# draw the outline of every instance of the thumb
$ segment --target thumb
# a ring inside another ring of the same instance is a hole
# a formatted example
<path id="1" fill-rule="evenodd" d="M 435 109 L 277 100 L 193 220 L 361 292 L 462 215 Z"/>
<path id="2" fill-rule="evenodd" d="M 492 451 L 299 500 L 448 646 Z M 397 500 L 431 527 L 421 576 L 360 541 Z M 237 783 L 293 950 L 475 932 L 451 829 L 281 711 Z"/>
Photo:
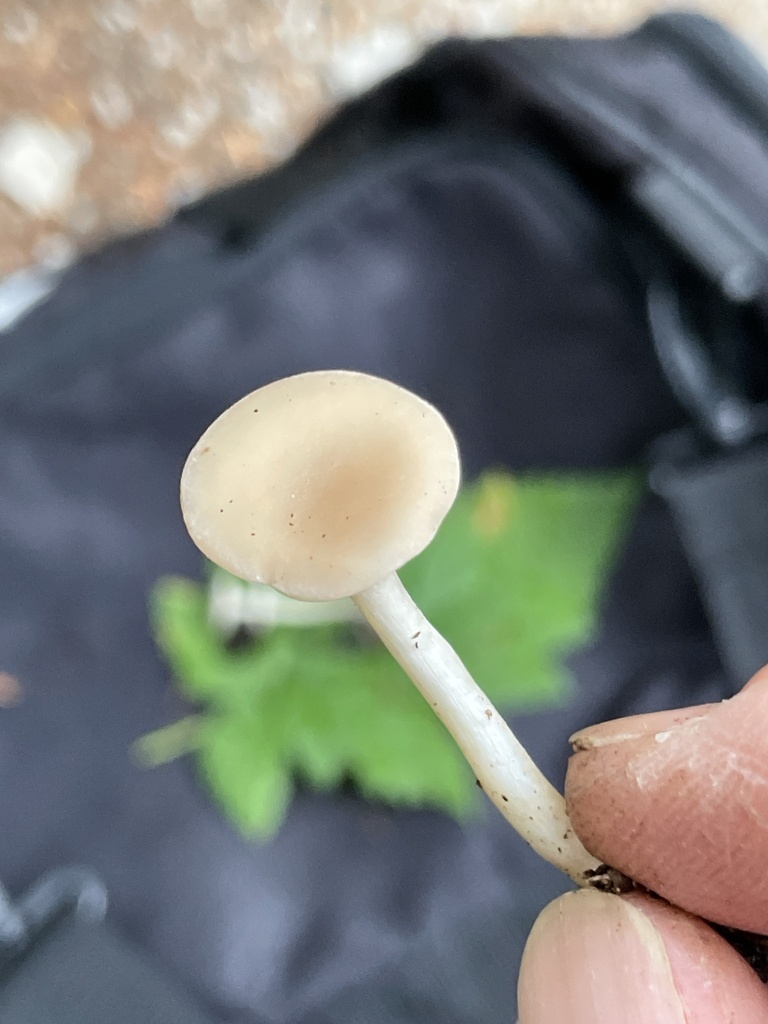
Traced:
<path id="1" fill-rule="evenodd" d="M 702 921 L 662 901 L 635 894 L 623 898 L 589 889 L 564 895 L 544 909 L 533 928 L 524 952 L 518 990 L 519 1024 L 728 1024 L 764 1024 L 768 1018 L 768 990 L 734 949 Z"/>

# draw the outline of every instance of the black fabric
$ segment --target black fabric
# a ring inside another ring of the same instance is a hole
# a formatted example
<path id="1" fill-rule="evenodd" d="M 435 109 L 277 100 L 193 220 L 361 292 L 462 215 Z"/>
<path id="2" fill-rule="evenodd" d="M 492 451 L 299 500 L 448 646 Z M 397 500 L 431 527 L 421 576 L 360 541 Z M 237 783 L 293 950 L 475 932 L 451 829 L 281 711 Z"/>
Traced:
<path id="1" fill-rule="evenodd" d="M 188 998 L 175 990 L 142 957 L 119 940 L 102 925 L 82 922 L 73 914 L 51 926 L 35 943 L 27 955 L 0 974 L 0 1019 L 5 1024 L 107 1024 L 210 1024 Z"/>
<path id="2" fill-rule="evenodd" d="M 0 715 L 0 876 L 17 892 L 51 865 L 74 861 L 92 864 L 111 889 L 112 921 L 164 971 L 212 1005 L 223 1019 L 246 1022 L 489 1022 L 513 1019 L 517 965 L 526 933 L 541 906 L 566 883 L 531 853 L 494 811 L 466 830 L 439 815 L 369 806 L 348 795 L 299 794 L 277 839 L 263 846 L 247 844 L 228 826 L 185 760 L 147 774 L 130 762 L 130 742 L 184 712 L 148 634 L 145 598 L 156 578 L 167 573 L 198 574 L 200 562 L 179 520 L 177 485 L 183 458 L 201 431 L 229 402 L 276 376 L 319 367 L 354 367 L 396 379 L 438 404 L 455 427 L 470 474 L 488 466 L 573 469 L 638 464 L 653 439 L 686 421 L 659 370 L 646 323 L 644 287 L 614 219 L 615 167 L 581 176 L 554 144 L 553 110 L 536 107 L 515 63 L 518 44 L 453 44 L 339 114 L 283 172 L 209 199 L 158 233 L 92 257 L 65 279 L 58 293 L 3 343 L 12 380 L 0 408 L 0 668 L 16 673 L 27 691 L 23 706 Z M 514 723 L 534 756 L 559 784 L 570 731 L 603 717 L 720 698 L 729 692 L 687 563 L 664 505 L 650 496 L 639 513 L 607 594 L 599 638 L 571 658 L 577 681 L 568 707 Z M 708 133 L 711 96 L 700 74 L 672 54 L 639 72 L 621 40 L 571 44 L 584 58 L 633 89 L 652 80 L 656 98 L 674 89 L 677 116 L 691 132 Z M 745 142 L 742 175 L 754 181 L 762 156 Z M 734 120 L 733 132 L 751 135 L 755 127 Z"/>
<path id="3" fill-rule="evenodd" d="M 668 498 L 679 522 L 683 539 L 692 564 L 702 584 L 702 594 L 712 613 L 712 620 L 725 653 L 742 679 L 748 679 L 767 663 L 768 650 L 764 629 L 768 620 L 768 593 L 765 582 L 768 577 L 768 535 L 765 510 L 768 505 L 768 443 L 761 441 L 735 453 L 701 456 L 692 445 L 677 445 L 683 450 L 657 467 L 652 480 L 657 490 Z"/>

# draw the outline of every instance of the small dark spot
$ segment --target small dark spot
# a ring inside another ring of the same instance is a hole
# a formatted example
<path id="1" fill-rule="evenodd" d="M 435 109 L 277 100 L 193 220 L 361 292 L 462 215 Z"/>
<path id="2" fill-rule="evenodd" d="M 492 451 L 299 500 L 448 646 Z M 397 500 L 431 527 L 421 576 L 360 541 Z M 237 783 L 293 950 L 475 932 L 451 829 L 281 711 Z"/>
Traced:
<path id="1" fill-rule="evenodd" d="M 533 816 L 529 816 L 529 821 L 533 822 L 534 820 Z"/>
<path id="2" fill-rule="evenodd" d="M 561 853 L 562 855 L 562 848 L 558 846 L 557 849 L 558 853 Z"/>
<path id="3" fill-rule="evenodd" d="M 200 454 L 201 455 L 207 454 L 210 450 L 210 446 L 205 446 L 205 447 L 201 449 Z"/>
<path id="4" fill-rule="evenodd" d="M 259 411 L 259 409 L 258 408 L 254 408 L 253 411 L 254 413 L 258 413 Z"/>
<path id="5" fill-rule="evenodd" d="M 220 508 L 220 513 L 223 513 L 224 511 L 224 509 L 222 508 Z"/>
<path id="6" fill-rule="evenodd" d="M 490 720 L 493 716 L 493 714 L 492 710 L 488 709 L 485 712 L 486 717 Z"/>
<path id="7" fill-rule="evenodd" d="M 417 631 L 417 632 L 410 637 L 414 640 L 421 636 L 421 631 Z"/>
<path id="8" fill-rule="evenodd" d="M 237 655 L 252 652 L 255 648 L 256 638 L 252 632 L 244 626 L 240 626 L 233 634 L 224 641 L 224 646 L 229 653 Z"/>
<path id="9" fill-rule="evenodd" d="M 250 534 L 253 538 L 256 535 L 255 532 L 251 532 L 251 534 Z"/>
<path id="10" fill-rule="evenodd" d="M 419 644 L 417 640 L 415 643 L 415 649 L 419 649 Z"/>
<path id="11" fill-rule="evenodd" d="M 294 523 L 289 521 L 288 525 L 292 528 L 296 525 Z"/>
<path id="12" fill-rule="evenodd" d="M 324 533 L 321 535 L 321 539 L 325 539 L 327 535 L 328 534 Z"/>
<path id="13" fill-rule="evenodd" d="M 505 802 L 509 802 L 508 798 L 506 795 L 502 794 L 502 800 Z"/>
<path id="14" fill-rule="evenodd" d="M 229 499 L 229 502 L 227 503 L 231 504 L 233 503 L 233 499 Z"/>
<path id="15" fill-rule="evenodd" d="M 476 778 L 475 782 L 476 786 L 482 790 L 483 790 L 483 787 L 479 779 Z"/>

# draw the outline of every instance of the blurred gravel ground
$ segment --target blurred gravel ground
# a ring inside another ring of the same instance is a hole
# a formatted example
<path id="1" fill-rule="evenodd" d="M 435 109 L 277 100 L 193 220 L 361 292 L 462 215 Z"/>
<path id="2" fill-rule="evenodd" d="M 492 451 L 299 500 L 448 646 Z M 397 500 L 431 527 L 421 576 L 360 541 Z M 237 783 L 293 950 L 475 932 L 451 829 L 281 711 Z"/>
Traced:
<path id="1" fill-rule="evenodd" d="M 414 59 L 427 44 L 447 35 L 503 35 L 513 33 L 607 33 L 628 27 L 654 11 L 676 6 L 654 0 L 70 0 L 0 0 L 0 277 L 37 263 L 56 268 L 104 239 L 161 221 L 184 202 L 214 187 L 261 170 L 284 157 L 336 103 Z M 768 4 L 763 0 L 700 0 L 686 4 L 720 18 L 768 56 Z"/>

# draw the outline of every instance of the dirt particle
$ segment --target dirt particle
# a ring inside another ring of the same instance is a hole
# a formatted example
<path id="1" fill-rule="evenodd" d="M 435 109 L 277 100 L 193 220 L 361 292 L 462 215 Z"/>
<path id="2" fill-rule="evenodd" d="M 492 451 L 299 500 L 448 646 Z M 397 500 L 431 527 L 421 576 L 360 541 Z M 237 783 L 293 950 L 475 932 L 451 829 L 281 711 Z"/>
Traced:
<path id="1" fill-rule="evenodd" d="M 493 714 L 492 710 L 488 709 L 485 711 L 485 715 L 489 720 L 493 718 Z"/>
<path id="2" fill-rule="evenodd" d="M 479 779 L 476 778 L 475 781 L 476 786 L 482 790 L 483 790 L 483 787 Z"/>
<path id="3" fill-rule="evenodd" d="M 201 456 L 210 452 L 210 446 L 206 446 L 201 449 L 200 454 Z"/>
<path id="4" fill-rule="evenodd" d="M 607 892 L 618 895 L 643 888 L 619 871 L 602 863 L 597 869 L 585 871 L 585 878 L 588 882 L 589 886 L 603 892 Z"/>
<path id="5" fill-rule="evenodd" d="M 421 631 L 418 631 L 412 635 L 410 639 L 415 640 L 419 638 L 421 634 Z"/>
<path id="6" fill-rule="evenodd" d="M 258 413 L 259 411 L 259 409 L 258 408 L 254 408 L 253 411 L 254 413 Z"/>
<path id="7" fill-rule="evenodd" d="M 509 802 L 509 800 L 507 796 L 503 794 L 502 795 L 502 799 L 505 803 Z"/>

